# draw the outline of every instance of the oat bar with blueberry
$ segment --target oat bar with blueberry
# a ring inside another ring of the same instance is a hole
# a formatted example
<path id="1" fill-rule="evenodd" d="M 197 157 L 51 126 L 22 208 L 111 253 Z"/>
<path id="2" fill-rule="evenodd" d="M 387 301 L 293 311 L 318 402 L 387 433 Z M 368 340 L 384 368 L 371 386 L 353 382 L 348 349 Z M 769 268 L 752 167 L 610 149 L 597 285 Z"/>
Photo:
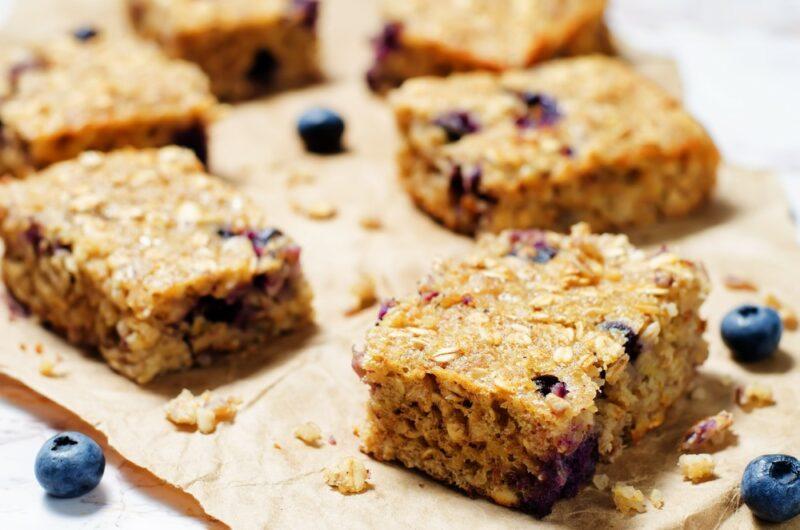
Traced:
<path id="1" fill-rule="evenodd" d="M 650 253 L 634 248 L 624 235 L 591 235 L 586 224 L 574 226 L 570 235 L 534 230 L 516 230 L 482 237 L 477 251 L 466 257 L 438 262 L 412 295 L 383 305 L 376 325 L 367 334 L 365 344 L 354 348 L 353 369 L 370 388 L 366 424 L 361 434 L 364 450 L 379 460 L 397 461 L 461 489 L 540 516 L 546 515 L 557 500 L 573 496 L 593 476 L 596 463 L 614 459 L 628 442 L 636 442 L 664 421 L 668 408 L 683 395 L 709 353 L 699 309 L 707 295 L 708 281 L 702 266 L 664 250 Z"/>
<path id="2" fill-rule="evenodd" d="M 1 275 L 11 295 L 42 320 L 73 343 L 96 347 L 113 369 L 142 384 L 161 373 L 205 363 L 222 354 L 243 351 L 265 344 L 274 336 L 300 328 L 312 320 L 311 293 L 300 266 L 300 248 L 291 238 L 272 226 L 249 200 L 220 180 L 209 176 L 191 150 L 175 147 L 146 150 L 120 150 L 108 155 L 89 151 L 73 161 L 62 162 L 24 180 L 11 179 L 0 185 L 0 234 L 6 246 Z"/>
<path id="3" fill-rule="evenodd" d="M 206 130 L 216 111 L 216 100 L 209 90 L 208 80 L 195 65 L 169 59 L 154 46 L 130 39 L 112 37 L 90 26 L 77 30 L 71 35 L 40 44 L 7 51 L 0 58 L 0 125 L 0 172 L 23 176 L 56 162 L 72 158 L 87 150 L 108 151 L 124 147 L 158 147 L 174 144 L 190 147 L 203 160 L 207 155 Z"/>
<path id="4" fill-rule="evenodd" d="M 513 68 L 523 68 L 555 57 L 610 52 L 612 48 L 603 17 L 607 0 L 435 0 L 381 0 L 382 14 L 385 24 L 382 30 L 373 40 L 373 63 L 367 74 L 367 82 L 372 90 L 379 92 L 398 86 L 405 80 L 414 77 L 432 75 L 441 76 L 460 71 L 478 70 L 501 71 Z"/>
<path id="5" fill-rule="evenodd" d="M 140 34 L 157 42 L 172 56 L 195 62 L 204 70 L 211 80 L 212 89 L 217 96 L 226 100 L 242 100 L 280 89 L 301 85 L 318 79 L 320 75 L 318 60 L 317 25 L 320 4 L 319 0 L 227 0 L 223 1 L 171 0 L 128 0 L 129 14 L 133 25 Z"/>
<path id="6" fill-rule="evenodd" d="M 684 216 L 706 204 L 715 184 L 719 153 L 705 129 L 662 89 L 617 59 L 594 56 L 554 61 L 528 71 L 516 71 L 498 75 L 483 73 L 457 74 L 447 79 L 425 78 L 411 80 L 390 96 L 402 141 L 399 157 L 399 175 L 408 192 L 420 207 L 449 228 L 467 233 L 529 227 L 564 230 L 576 222 L 589 222 L 595 231 L 614 230 L 650 224 L 660 219 Z"/>

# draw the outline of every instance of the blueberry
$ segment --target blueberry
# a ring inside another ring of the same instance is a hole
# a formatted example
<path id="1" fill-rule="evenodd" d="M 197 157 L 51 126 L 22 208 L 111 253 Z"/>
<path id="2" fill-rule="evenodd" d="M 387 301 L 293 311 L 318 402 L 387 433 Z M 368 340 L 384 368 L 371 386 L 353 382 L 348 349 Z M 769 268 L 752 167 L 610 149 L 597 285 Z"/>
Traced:
<path id="1" fill-rule="evenodd" d="M 756 516 L 764 520 L 772 522 L 784 522 L 800 514 L 800 461 L 793 457 L 785 455 L 763 455 L 750 462 L 745 470 L 741 483 L 741 495 L 743 500 Z"/>
<path id="2" fill-rule="evenodd" d="M 84 42 L 88 41 L 94 38 L 98 35 L 98 31 L 96 28 L 89 26 L 81 27 L 73 31 L 73 36 L 78 40 Z"/>
<path id="3" fill-rule="evenodd" d="M 274 54 L 268 49 L 263 48 L 256 51 L 252 59 L 250 67 L 246 75 L 248 80 L 255 84 L 262 85 L 269 85 L 273 80 L 280 65 Z"/>
<path id="4" fill-rule="evenodd" d="M 622 333 L 626 340 L 624 345 L 625 351 L 628 355 L 631 362 L 635 362 L 643 349 L 638 336 L 632 328 L 623 322 L 619 321 L 607 321 L 600 324 L 600 329 L 608 331 L 614 331 Z"/>
<path id="5" fill-rule="evenodd" d="M 561 119 L 562 114 L 555 99 L 549 95 L 538 93 L 525 92 L 518 95 L 528 107 L 526 115 L 517 119 L 517 126 L 521 128 L 535 128 L 552 126 Z"/>
<path id="6" fill-rule="evenodd" d="M 38 481 L 45 490 L 52 496 L 64 498 L 74 498 L 87 493 L 95 488 L 99 483 L 103 475 L 105 467 L 105 460 L 102 450 L 94 440 L 80 433 L 74 432 L 63 432 L 49 439 L 38 452 L 35 463 L 35 474 Z"/>
<path id="7" fill-rule="evenodd" d="M 462 111 L 452 111 L 439 116 L 434 120 L 434 124 L 444 129 L 449 143 L 455 142 L 459 140 L 464 136 L 477 132 L 480 128 L 479 122 L 469 113 Z"/>
<path id="8" fill-rule="evenodd" d="M 559 380 L 559 378 L 553 375 L 541 375 L 533 378 L 533 381 L 536 386 L 538 391 L 544 396 L 546 396 L 552 393 L 559 397 L 564 398 L 569 392 L 565 383 Z"/>
<path id="9" fill-rule="evenodd" d="M 742 362 L 753 362 L 765 359 L 773 355 L 777 349 L 781 338 L 783 328 L 781 319 L 777 312 L 770 308 L 752 305 L 743 305 L 728 313 L 724 318 L 721 325 L 721 332 L 723 340 L 733 354 L 736 359 Z"/>
<path id="10" fill-rule="evenodd" d="M 342 148 L 342 137 L 346 126 L 340 115 L 330 109 L 322 108 L 313 108 L 303 113 L 298 120 L 297 128 L 307 150 L 311 152 L 324 154 L 340 152 Z"/>
<path id="11" fill-rule="evenodd" d="M 273 228 L 267 228 L 260 230 L 248 230 L 245 234 L 250 241 L 257 256 L 261 257 L 270 241 L 275 238 L 284 235 L 280 230 Z"/>

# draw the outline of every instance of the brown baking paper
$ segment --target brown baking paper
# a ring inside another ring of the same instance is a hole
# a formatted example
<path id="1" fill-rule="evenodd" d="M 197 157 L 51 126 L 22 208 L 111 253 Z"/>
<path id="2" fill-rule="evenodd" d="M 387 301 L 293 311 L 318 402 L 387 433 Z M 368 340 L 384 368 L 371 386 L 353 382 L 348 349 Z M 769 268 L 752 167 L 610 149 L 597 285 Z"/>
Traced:
<path id="1" fill-rule="evenodd" d="M 708 399 L 679 402 L 665 424 L 600 472 L 649 492 L 661 489 L 667 505 L 630 518 L 615 511 L 609 494 L 589 486 L 574 499 L 560 503 L 544 521 L 464 495 L 401 467 L 374 462 L 359 454 L 353 429 L 362 419 L 367 391 L 350 369 L 351 346 L 374 321 L 375 307 L 348 318 L 343 313 L 350 303 L 349 289 L 361 272 L 375 276 L 382 297 L 409 292 L 433 258 L 467 251 L 473 242 L 444 230 L 414 208 L 393 177 L 395 138 L 391 117 L 382 102 L 366 93 L 361 77 L 368 56 L 367 35 L 379 25 L 371 0 L 325 0 L 322 35 L 330 80 L 326 84 L 235 107 L 213 132 L 212 166 L 216 172 L 250 194 L 270 215 L 275 224 L 292 234 L 303 246 L 303 263 L 316 292 L 317 328 L 282 339 L 261 355 L 244 359 L 229 357 L 209 368 L 171 375 L 142 388 L 110 371 L 102 361 L 71 346 L 30 319 L 12 319 L 5 307 L 0 308 L 0 371 L 67 408 L 96 427 L 122 456 L 195 497 L 208 514 L 236 528 L 522 528 L 535 526 L 633 528 L 748 528 L 757 524 L 737 500 L 737 485 L 745 464 L 757 454 L 800 451 L 796 404 L 800 400 L 799 335 L 788 332 L 775 359 L 749 368 L 732 363 L 718 336 L 720 317 L 735 304 L 760 298 L 761 294 L 726 291 L 720 279 L 727 273 L 745 276 L 790 304 L 800 303 L 796 269 L 800 256 L 779 186 L 773 176 L 727 168 L 722 171 L 717 198 L 701 216 L 637 233 L 636 242 L 649 245 L 669 244 L 687 256 L 704 261 L 714 281 L 714 291 L 706 307 L 712 353 L 698 380 Z M 124 29 L 121 4 L 104 0 L 25 0 L 5 28 L 6 38 L 43 37 L 87 21 Z M 716 454 L 718 478 L 696 486 L 683 481 L 677 469 L 679 435 L 696 420 L 723 409 L 735 412 L 737 441 Z M 244 405 L 233 424 L 222 424 L 213 436 L 180 430 L 166 420 L 162 407 L 184 387 L 243 398 Z M 293 130 L 297 115 L 313 103 L 333 106 L 347 118 L 347 154 L 320 158 L 305 156 Z M 346 456 L 362 457 L 371 472 L 373 488 L 360 495 L 343 496 L 324 484 L 321 471 Z M 773 387 L 778 404 L 746 414 L 733 403 L 734 386 L 757 381 Z M 312 221 L 295 212 L 290 204 L 322 198 L 336 205 L 339 215 L 330 221 Z M 313 449 L 293 438 L 293 429 L 311 420 L 337 443 Z M 31 350 L 34 343 L 62 356 L 63 377 L 47 378 L 38 373 L 39 356 Z M 316 176 L 316 183 L 289 189 L 286 180 L 297 172 Z M 358 222 L 364 216 L 379 216 L 385 228 L 367 232 Z"/>

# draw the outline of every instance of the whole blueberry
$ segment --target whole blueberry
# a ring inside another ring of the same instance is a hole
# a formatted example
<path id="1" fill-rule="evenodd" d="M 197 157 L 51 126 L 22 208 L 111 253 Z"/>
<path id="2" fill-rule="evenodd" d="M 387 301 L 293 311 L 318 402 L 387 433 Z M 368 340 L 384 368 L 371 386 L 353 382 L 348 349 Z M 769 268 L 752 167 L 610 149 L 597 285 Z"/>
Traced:
<path id="1" fill-rule="evenodd" d="M 99 483 L 103 475 L 105 467 L 105 460 L 102 450 L 94 440 L 78 432 L 63 432 L 52 437 L 43 445 L 37 455 L 35 463 L 35 475 L 41 486 L 52 496 L 64 498 L 71 498 L 83 495 L 94 489 Z"/>
<path id="2" fill-rule="evenodd" d="M 781 319 L 777 312 L 770 308 L 752 305 L 743 305 L 728 313 L 724 318 L 721 325 L 721 333 L 724 342 L 733 353 L 735 358 L 742 362 L 754 362 L 768 358 L 777 350 L 781 337 L 783 328 Z"/>
<path id="3" fill-rule="evenodd" d="M 330 109 L 322 108 L 313 108 L 303 113 L 299 118 L 297 128 L 307 150 L 311 152 L 324 154 L 340 152 L 342 148 L 342 137 L 346 126 L 340 115 Z"/>
<path id="4" fill-rule="evenodd" d="M 740 486 L 742 499 L 757 517 L 770 522 L 784 522 L 800 514 L 800 461 L 792 456 L 774 454 L 761 456 L 750 462 L 746 468 Z"/>
<path id="5" fill-rule="evenodd" d="M 77 40 L 82 41 L 88 41 L 92 39 L 98 35 L 98 31 L 96 28 L 89 26 L 85 26 L 76 29 L 73 31 L 73 35 Z"/>

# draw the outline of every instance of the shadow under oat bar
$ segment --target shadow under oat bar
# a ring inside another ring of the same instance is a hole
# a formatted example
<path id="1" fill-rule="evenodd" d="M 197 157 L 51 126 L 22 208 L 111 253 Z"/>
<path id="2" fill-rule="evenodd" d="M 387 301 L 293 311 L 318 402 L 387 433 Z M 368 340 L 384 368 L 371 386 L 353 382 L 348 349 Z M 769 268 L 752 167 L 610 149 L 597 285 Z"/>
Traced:
<path id="1" fill-rule="evenodd" d="M 576 225 L 569 236 L 529 229 L 484 236 L 472 256 L 439 262 L 420 283 L 417 293 L 385 306 L 375 327 L 368 332 L 364 349 L 354 351 L 353 369 L 371 387 L 366 426 L 362 431 L 363 449 L 379 460 L 401 462 L 466 491 L 544 517 L 558 499 L 571 497 L 593 476 L 596 462 L 612 460 L 629 440 L 635 442 L 664 421 L 667 408 L 683 395 L 709 350 L 702 336 L 705 324 L 698 312 L 707 294 L 707 279 L 703 267 L 667 252 L 648 254 L 631 246 L 625 235 L 591 235 L 585 225 Z"/>
<path id="2" fill-rule="evenodd" d="M 564 230 L 576 222 L 588 222 L 597 231 L 622 229 L 686 215 L 707 203 L 715 184 L 719 155 L 711 138 L 671 95 L 618 60 L 600 56 L 556 60 L 527 71 L 514 71 L 499 75 L 484 73 L 456 74 L 447 79 L 427 78 L 413 79 L 389 96 L 403 141 L 398 158 L 400 178 L 417 205 L 448 227 L 466 233 L 530 227 Z"/>
<path id="3" fill-rule="evenodd" d="M 223 1 L 169 0 L 128 0 L 130 20 L 139 33 L 158 42 L 170 55 L 197 63 L 209 76 L 213 92 L 224 100 L 243 100 L 276 90 L 302 85 L 317 80 L 320 76 L 318 60 L 317 25 L 320 4 L 319 0 L 231 0 Z"/>
<path id="4" fill-rule="evenodd" d="M 39 45 L 6 52 L 0 61 L 3 95 L 0 105 L 0 171 L 22 176 L 56 162 L 72 158 L 87 150 L 108 151 L 124 147 L 158 147 L 174 144 L 190 147 L 204 162 L 207 155 L 206 129 L 214 114 L 217 102 L 209 90 L 208 81 L 198 68 L 188 63 L 169 59 L 152 45 L 129 39 L 107 37 L 102 32 L 86 29 L 74 36 L 67 36 Z"/>
<path id="5" fill-rule="evenodd" d="M 385 27 L 373 40 L 373 64 L 367 73 L 367 82 L 373 91 L 380 92 L 398 86 L 407 79 L 420 76 L 443 76 L 454 72 L 474 70 L 502 71 L 513 68 L 523 68 L 555 57 L 612 52 L 612 47 L 604 21 L 605 0 L 535 0 L 522 2 L 514 0 L 481 0 L 466 2 L 459 0 L 381 0 Z"/>
<path id="6" fill-rule="evenodd" d="M 74 343 L 96 347 L 115 370 L 142 384 L 163 372 L 189 367 L 223 353 L 240 351 L 266 343 L 271 337 L 302 327 L 312 319 L 311 293 L 300 268 L 300 248 L 278 229 L 271 227 L 255 206 L 228 185 L 204 173 L 202 165 L 190 151 L 175 146 L 156 150 L 123 150 L 107 155 L 89 151 L 73 161 L 60 163 L 25 180 L 9 180 L 0 187 L 0 234 L 5 243 L 2 273 L 7 288 L 16 299 Z"/>

